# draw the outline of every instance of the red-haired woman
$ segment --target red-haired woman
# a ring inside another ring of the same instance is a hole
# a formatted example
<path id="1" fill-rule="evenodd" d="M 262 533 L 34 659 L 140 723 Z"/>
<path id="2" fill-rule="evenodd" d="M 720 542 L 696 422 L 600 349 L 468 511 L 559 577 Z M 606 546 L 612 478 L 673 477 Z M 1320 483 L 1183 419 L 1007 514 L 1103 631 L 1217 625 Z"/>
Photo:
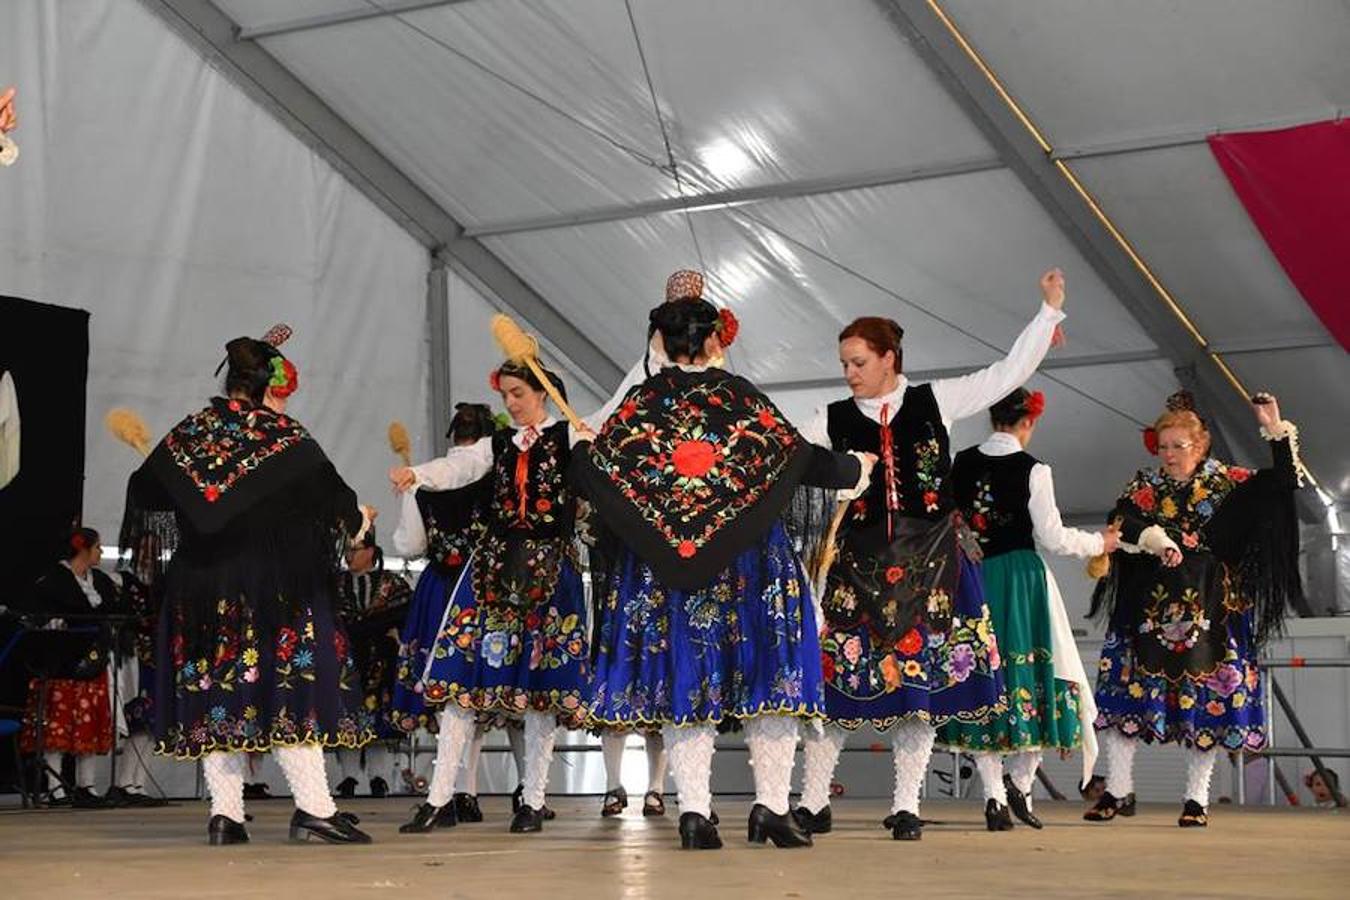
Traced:
<path id="1" fill-rule="evenodd" d="M 945 721 L 982 722 L 1005 710 L 999 658 L 977 570 L 957 544 L 957 521 L 950 483 L 949 430 L 953 422 L 984 410 L 1033 374 L 1048 349 L 1063 315 L 1064 277 L 1057 269 L 1041 277 L 1042 304 L 1005 359 L 967 376 L 914 385 L 902 373 L 902 328 L 890 319 L 869 317 L 854 321 L 839 336 L 839 357 L 852 396 L 822 409 L 804 435 L 836 450 L 871 452 L 880 456 L 869 490 L 854 503 L 840 529 L 840 551 L 823 591 L 822 661 L 828 722 L 821 731 L 807 732 L 803 796 L 795 814 L 804 827 L 816 833 L 830 831 L 829 785 L 848 732 L 870 722 L 877 730 L 892 732 L 896 788 L 887 824 L 896 840 L 920 839 L 919 791 L 934 744 L 934 726 Z"/>

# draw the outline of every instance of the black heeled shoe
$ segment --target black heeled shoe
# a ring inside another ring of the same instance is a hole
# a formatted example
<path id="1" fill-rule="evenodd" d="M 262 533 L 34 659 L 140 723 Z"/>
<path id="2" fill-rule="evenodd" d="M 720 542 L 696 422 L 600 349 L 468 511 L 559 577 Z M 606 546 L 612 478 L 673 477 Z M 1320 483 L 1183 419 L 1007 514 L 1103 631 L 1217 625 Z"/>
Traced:
<path id="1" fill-rule="evenodd" d="M 663 817 L 666 813 L 666 806 L 662 794 L 658 791 L 647 791 L 644 796 L 642 813 L 644 817 Z"/>
<path id="2" fill-rule="evenodd" d="M 1094 805 L 1083 814 L 1084 821 L 1099 822 L 1107 822 L 1118 816 L 1127 817 L 1135 815 L 1136 809 L 1135 794 L 1132 792 L 1123 799 L 1117 798 L 1106 790 Z"/>
<path id="3" fill-rule="evenodd" d="M 813 842 L 810 834 L 803 830 L 794 817 L 789 814 L 774 814 L 766 806 L 757 803 L 752 808 L 748 822 L 748 841 L 761 844 L 770 841 L 778 848 L 788 848 L 812 846 Z"/>
<path id="4" fill-rule="evenodd" d="M 387 781 L 381 777 L 376 776 L 370 780 L 370 795 L 374 798 L 384 798 L 388 796 L 389 792 L 389 786 Z"/>
<path id="5" fill-rule="evenodd" d="M 484 818 L 476 796 L 461 792 L 454 794 L 453 799 L 456 816 L 459 822 L 474 823 L 482 822 Z"/>
<path id="6" fill-rule="evenodd" d="M 917 815 L 903 810 L 892 815 L 891 819 L 892 823 L 891 827 L 892 839 L 900 841 L 917 841 L 922 839 L 922 821 Z"/>
<path id="7" fill-rule="evenodd" d="M 813 813 L 805 808 L 800 806 L 792 810 L 791 814 L 803 831 L 811 835 L 828 833 L 832 831 L 832 811 L 830 806 L 826 805 L 820 811 Z"/>
<path id="8" fill-rule="evenodd" d="M 350 799 L 354 798 L 358 784 L 356 779 L 349 776 L 338 783 L 334 790 L 334 796 L 344 799 Z"/>
<path id="9" fill-rule="evenodd" d="M 628 797 L 625 788 L 621 787 L 608 791 L 603 797 L 601 815 L 605 818 L 621 815 L 628 805 Z"/>
<path id="10" fill-rule="evenodd" d="M 1198 827 L 1202 828 L 1207 827 L 1207 812 L 1198 802 L 1188 799 L 1184 804 L 1178 823 L 1179 827 L 1186 828 Z"/>
<path id="11" fill-rule="evenodd" d="M 991 798 L 986 802 L 985 815 L 987 830 L 992 832 L 1001 831 L 1011 831 L 1015 828 L 1008 807 Z"/>
<path id="12" fill-rule="evenodd" d="M 210 846 L 217 846 L 248 843 L 250 838 L 244 824 L 235 821 L 223 815 L 215 815 L 208 822 L 208 841 Z"/>
<path id="13" fill-rule="evenodd" d="M 682 849 L 720 849 L 723 845 L 715 824 L 708 818 L 696 812 L 686 812 L 681 815 L 679 822 L 679 830 Z"/>
<path id="14" fill-rule="evenodd" d="M 1015 817 L 1027 825 L 1038 830 L 1043 829 L 1043 823 L 1030 809 L 1027 802 L 1027 796 L 1021 792 L 1009 777 L 1005 776 L 1005 788 L 1008 799 L 1008 806 Z"/>
<path id="15" fill-rule="evenodd" d="M 545 818 L 544 810 L 536 810 L 527 805 L 523 804 L 514 815 L 509 829 L 510 833 L 534 833 L 542 831 Z"/>
<path id="16" fill-rule="evenodd" d="M 371 837 L 351 823 L 351 819 L 338 812 L 325 819 L 297 809 L 294 813 L 290 822 L 289 837 L 292 842 L 302 842 L 314 839 L 336 844 L 372 844 Z"/>
<path id="17" fill-rule="evenodd" d="M 436 829 L 454 827 L 457 823 L 456 809 L 453 802 L 441 807 L 437 807 L 427 803 L 423 803 L 418 806 L 411 820 L 399 827 L 399 833 L 406 834 L 426 833 Z"/>

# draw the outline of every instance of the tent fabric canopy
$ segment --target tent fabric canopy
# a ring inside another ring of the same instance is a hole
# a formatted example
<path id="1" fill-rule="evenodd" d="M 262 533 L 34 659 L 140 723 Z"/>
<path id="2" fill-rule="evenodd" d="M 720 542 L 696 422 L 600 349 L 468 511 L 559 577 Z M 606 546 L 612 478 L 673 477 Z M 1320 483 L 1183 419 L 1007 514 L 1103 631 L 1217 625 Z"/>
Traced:
<path id="1" fill-rule="evenodd" d="M 997 359 L 1036 310 L 1039 272 L 1058 265 L 1069 277 L 1068 344 L 1032 382 L 1050 402 L 1033 450 L 1054 464 L 1062 509 L 1094 519 L 1146 456 L 1136 435 L 1180 382 L 1156 324 L 1136 318 L 1100 259 L 1028 185 L 894 18 L 948 16 L 1239 380 L 1278 393 L 1289 417 L 1306 423 L 1303 453 L 1327 492 L 1343 499 L 1350 487 L 1350 386 L 1344 354 L 1286 276 L 1204 144 L 1208 134 L 1331 119 L 1350 106 L 1350 9 L 1333 0 L 1286 4 L 1084 0 L 889 2 L 882 0 L 683 0 L 464 0 L 434 4 L 389 0 L 213 0 L 244 41 L 263 49 L 623 371 L 641 356 L 647 314 L 672 269 L 701 265 L 710 296 L 736 310 L 744 326 L 731 363 L 797 417 L 842 394 L 833 338 L 855 315 L 889 314 L 906 326 L 906 366 L 914 372 L 967 370 Z M 389 201 L 328 164 L 334 149 L 264 110 L 247 78 L 183 40 L 182 17 L 208 0 L 93 0 L 79 5 L 12 0 L 0 33 L 0 81 L 21 85 L 23 162 L 0 178 L 0 291 L 83 307 L 94 313 L 90 438 L 92 519 L 111 522 L 126 454 L 108 445 L 95 418 L 110 404 L 138 405 L 161 430 L 209 391 L 216 352 L 231 333 L 291 320 L 305 385 L 296 408 L 362 493 L 385 505 L 383 428 L 394 414 L 407 420 L 424 452 L 432 446 L 427 373 L 433 346 L 449 353 L 450 397 L 489 400 L 485 374 L 495 358 L 485 322 L 509 301 L 459 267 L 449 275 L 449 335 L 428 336 L 426 282 L 430 251 L 382 213 Z M 612 381 L 555 354 L 583 413 L 599 404 Z M 983 421 L 958 426 L 957 446 L 980 439 Z"/>

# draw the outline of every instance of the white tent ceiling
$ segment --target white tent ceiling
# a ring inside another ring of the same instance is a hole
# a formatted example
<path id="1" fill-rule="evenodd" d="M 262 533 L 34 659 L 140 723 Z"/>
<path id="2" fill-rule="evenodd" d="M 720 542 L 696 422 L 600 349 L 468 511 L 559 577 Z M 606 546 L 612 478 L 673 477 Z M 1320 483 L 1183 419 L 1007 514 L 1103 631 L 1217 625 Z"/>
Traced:
<path id="1" fill-rule="evenodd" d="M 607 389 L 640 351 L 646 316 L 670 270 L 700 263 L 710 272 L 713 298 L 735 307 L 745 326 L 733 363 L 798 414 L 838 394 L 833 334 L 856 314 L 892 314 L 907 327 L 906 367 L 917 372 L 970 368 L 997 358 L 1036 308 L 1038 272 L 1056 264 L 1069 274 L 1069 344 L 1037 380 L 1052 404 L 1036 449 L 1055 464 L 1064 509 L 1098 515 L 1144 455 L 1135 434 L 1174 387 L 1180 325 L 1157 294 L 1120 275 L 1120 250 L 1097 224 L 1050 202 L 1009 147 L 1019 141 L 971 112 L 972 79 L 933 61 L 944 32 L 934 9 L 948 15 L 1189 316 L 1248 388 L 1272 387 L 1305 428 L 1304 453 L 1326 489 L 1344 498 L 1350 484 L 1350 381 L 1344 353 L 1307 308 L 1249 221 L 1203 144 L 1205 133 L 1332 118 L 1350 106 L 1350 10 L 1340 0 L 1151 0 L 1126 4 L 1097 0 L 891 0 L 681 0 L 457 0 L 141 0 L 221 62 L 221 68 L 307 140 L 430 248 L 445 244 L 450 264 L 469 279 L 451 283 L 450 300 L 472 295 L 474 312 L 452 320 L 451 391 L 458 400 L 482 395 L 484 300 L 511 308 L 519 285 L 464 259 L 463 246 L 506 267 L 546 309 L 539 330 L 556 347 L 575 347 L 580 333 L 608 363 L 560 360 Z M 315 120 L 309 91 L 352 131 L 343 135 Z M 287 71 L 260 78 L 250 49 L 259 47 Z M 1253 430 L 1229 408 L 1218 416 L 1230 438 Z M 1233 390 L 1204 363 L 1200 386 L 1210 393 Z M 973 422 L 957 432 L 969 442 L 983 429 Z M 697 210 L 681 214 L 681 188 Z"/>

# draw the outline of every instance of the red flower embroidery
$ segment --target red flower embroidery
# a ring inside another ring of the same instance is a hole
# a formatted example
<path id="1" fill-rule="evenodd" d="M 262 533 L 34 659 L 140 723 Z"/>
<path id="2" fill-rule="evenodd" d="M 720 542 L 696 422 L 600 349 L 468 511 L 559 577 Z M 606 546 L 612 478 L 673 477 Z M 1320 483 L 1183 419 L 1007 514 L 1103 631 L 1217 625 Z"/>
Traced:
<path id="1" fill-rule="evenodd" d="M 680 557 L 687 559 L 692 557 L 697 553 L 697 548 L 693 541 L 686 539 L 680 542 L 677 548 L 677 552 Z"/>
<path id="2" fill-rule="evenodd" d="M 293 654 L 298 642 L 298 637 L 295 631 L 289 627 L 283 627 L 278 633 L 276 643 L 276 655 L 282 662 L 288 662 Z"/>
<path id="3" fill-rule="evenodd" d="M 925 507 L 931 510 L 937 508 L 938 494 L 934 491 L 926 491 L 923 496 Z"/>
<path id="4" fill-rule="evenodd" d="M 724 405 L 723 399 L 717 395 L 712 395 L 707 398 L 710 405 L 720 407 Z"/>
<path id="5" fill-rule="evenodd" d="M 462 555 L 457 551 L 452 551 L 443 558 L 443 564 L 452 567 L 460 565 L 462 562 Z"/>
<path id="6" fill-rule="evenodd" d="M 204 496 L 207 502 L 212 503 L 216 502 L 220 495 L 220 489 L 215 485 L 208 485 L 204 491 Z"/>
<path id="7" fill-rule="evenodd" d="M 1228 469 L 1228 474 L 1231 480 L 1236 483 L 1242 483 L 1249 479 L 1252 473 L 1250 469 L 1235 466 Z"/>
<path id="8" fill-rule="evenodd" d="M 536 502 L 535 507 L 537 512 L 542 513 L 546 513 L 550 511 L 552 507 L 551 501 L 547 498 L 539 498 Z"/>
<path id="9" fill-rule="evenodd" d="M 836 673 L 836 668 L 834 659 L 829 653 L 822 651 L 821 660 L 822 675 L 826 681 L 832 681 Z"/>
<path id="10" fill-rule="evenodd" d="M 860 519 L 865 518 L 867 511 L 867 505 L 866 500 L 859 498 L 852 503 L 852 513 L 855 518 Z"/>
<path id="11" fill-rule="evenodd" d="M 762 408 L 758 414 L 758 423 L 764 428 L 768 429 L 777 427 L 778 420 L 771 410 L 767 408 Z"/>
<path id="12" fill-rule="evenodd" d="M 706 474 L 714 465 L 716 458 L 716 451 L 712 444 L 705 441 L 684 441 L 676 447 L 671 460 L 677 473 L 684 477 L 697 478 Z"/>
<path id="13" fill-rule="evenodd" d="M 1131 499 L 1138 508 L 1146 512 L 1151 511 L 1155 508 L 1156 502 L 1154 492 L 1151 486 L 1146 485 L 1131 494 Z"/>
<path id="14" fill-rule="evenodd" d="M 239 412 L 242 407 L 239 401 L 231 399 L 227 405 L 230 410 L 234 412 Z"/>
<path id="15" fill-rule="evenodd" d="M 895 645 L 895 649 L 905 656 L 914 656 L 922 650 L 925 641 L 916 629 L 910 629 Z"/>
<path id="16" fill-rule="evenodd" d="M 346 659 L 348 647 L 347 639 L 341 631 L 334 632 L 334 646 L 336 654 L 339 659 Z"/>
<path id="17" fill-rule="evenodd" d="M 894 585 L 903 579 L 905 575 L 905 569 L 900 566 L 891 566 L 885 571 L 885 576 L 888 583 Z"/>
<path id="18" fill-rule="evenodd" d="M 983 514 L 977 513 L 972 516 L 971 523 L 973 528 L 979 531 L 984 531 L 987 526 L 987 522 Z"/>
<path id="19" fill-rule="evenodd" d="M 532 631 L 538 629 L 541 623 L 541 616 L 536 612 L 531 612 L 526 616 L 525 623 L 527 629 Z"/>
<path id="20" fill-rule="evenodd" d="M 621 421 L 626 422 L 638 412 L 638 405 L 635 399 L 628 399 L 622 405 L 619 410 L 618 414 Z"/>
<path id="21" fill-rule="evenodd" d="M 1185 547 L 1192 549 L 1198 547 L 1199 543 L 1198 535 L 1192 532 L 1187 532 L 1182 534 L 1182 542 Z"/>

